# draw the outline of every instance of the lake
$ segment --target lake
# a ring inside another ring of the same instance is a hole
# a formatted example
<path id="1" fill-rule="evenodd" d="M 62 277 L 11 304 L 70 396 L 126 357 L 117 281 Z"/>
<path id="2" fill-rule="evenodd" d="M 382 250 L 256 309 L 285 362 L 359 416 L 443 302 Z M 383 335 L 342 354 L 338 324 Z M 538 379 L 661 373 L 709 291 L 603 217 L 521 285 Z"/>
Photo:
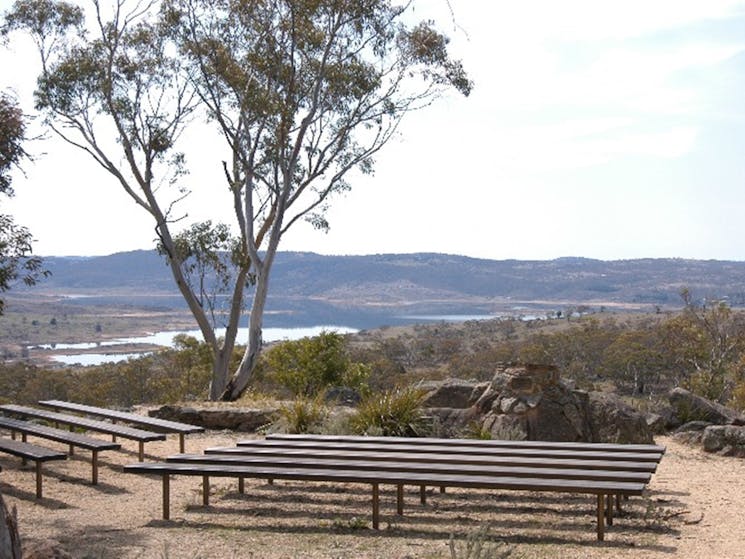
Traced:
<path id="1" fill-rule="evenodd" d="M 97 342 L 87 342 L 67 344 L 43 344 L 31 347 L 33 348 L 58 351 L 63 350 L 86 350 L 100 348 L 105 349 L 130 344 L 150 344 L 165 347 L 172 347 L 174 336 L 181 334 L 185 334 L 201 340 L 202 336 L 200 330 L 188 330 L 186 331 L 163 331 L 143 336 L 121 338 Z M 284 328 L 263 328 L 263 338 L 265 342 L 270 342 L 282 340 L 294 340 L 317 335 L 324 331 L 333 331 L 342 334 L 357 332 L 359 330 L 343 326 L 336 326 L 325 325 L 321 326 Z M 150 352 L 129 353 L 103 352 L 76 354 L 57 354 L 51 357 L 53 361 L 69 365 L 96 365 L 124 361 L 130 358 L 140 357 Z M 239 328 L 238 337 L 239 342 L 248 338 L 248 328 Z M 225 328 L 217 331 L 218 336 L 224 335 Z"/>
<path id="2" fill-rule="evenodd" d="M 132 344 L 146 344 L 172 348 L 174 336 L 182 333 L 202 340 L 201 332 L 196 329 L 183 331 L 162 331 L 143 336 L 121 338 L 96 342 L 46 344 L 36 345 L 30 349 L 54 350 L 56 352 L 68 350 L 72 352 L 99 349 L 103 350 L 93 353 L 56 353 L 50 357 L 53 361 L 67 365 L 97 365 L 118 362 L 145 355 L 150 352 L 122 353 L 104 351 L 108 348 L 115 350 L 117 346 Z M 304 337 L 315 336 L 324 331 L 333 331 L 342 334 L 359 332 L 358 328 L 335 325 L 320 325 L 303 327 L 268 327 L 263 329 L 263 338 L 265 342 L 300 339 Z M 445 314 L 441 315 L 410 315 L 395 317 L 407 323 L 458 322 L 495 319 L 505 315 L 483 314 Z M 245 343 L 248 336 L 248 328 L 239 328 L 237 339 L 239 343 Z M 217 336 L 224 335 L 225 329 L 220 329 Z"/>

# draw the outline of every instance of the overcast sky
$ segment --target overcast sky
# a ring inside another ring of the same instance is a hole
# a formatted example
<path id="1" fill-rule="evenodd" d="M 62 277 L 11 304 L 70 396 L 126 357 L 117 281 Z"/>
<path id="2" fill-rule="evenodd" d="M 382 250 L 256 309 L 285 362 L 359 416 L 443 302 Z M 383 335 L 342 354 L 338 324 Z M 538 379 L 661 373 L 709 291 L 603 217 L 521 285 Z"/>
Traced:
<path id="1" fill-rule="evenodd" d="M 404 122 L 400 136 L 379 155 L 375 176 L 353 180 L 352 191 L 335 201 L 329 216 L 331 230 L 327 235 L 301 225 L 284 239 L 281 250 L 304 250 L 327 254 L 442 252 L 494 259 L 549 259 L 564 256 L 616 259 L 651 257 L 745 260 L 745 0 L 554 1 L 451 0 L 452 16 L 445 0 L 419 1 L 418 17 L 433 17 L 450 37 L 453 56 L 462 59 L 476 86 L 469 99 L 452 94 Z M 15 177 L 16 199 L 2 205 L 35 234 L 37 255 L 93 255 L 154 247 L 151 219 L 121 192 L 117 184 L 82 155 L 56 142 L 30 146 L 38 158 Z M 35 75 L 35 57 L 25 43 L 16 41 L 0 52 L 0 88 L 14 88 L 23 99 L 29 99 Z M 210 218 L 216 194 L 198 190 L 221 172 L 218 165 L 194 170 L 191 177 L 197 209 L 189 215 L 195 219 Z M 0 0 L 0 12 L 10 6 L 10 0 Z"/>

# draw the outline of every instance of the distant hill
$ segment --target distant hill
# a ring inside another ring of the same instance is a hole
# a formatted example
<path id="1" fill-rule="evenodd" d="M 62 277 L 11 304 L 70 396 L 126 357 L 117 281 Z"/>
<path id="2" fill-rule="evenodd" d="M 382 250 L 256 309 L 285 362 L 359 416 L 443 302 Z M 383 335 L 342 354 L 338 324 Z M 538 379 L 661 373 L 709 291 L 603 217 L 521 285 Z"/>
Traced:
<path id="1" fill-rule="evenodd" d="M 582 258 L 562 258 L 546 261 L 490 260 L 435 253 L 387 254 L 360 256 L 329 256 L 303 252 L 279 252 L 272 273 L 268 311 L 313 315 L 313 322 L 326 318 L 413 314 L 467 314 L 559 310 L 574 306 L 621 308 L 681 308 L 680 290 L 685 287 L 698 299 L 725 299 L 733 306 L 745 306 L 745 262 L 672 259 L 649 259 L 604 261 Z M 44 263 L 53 275 L 32 289 L 34 293 L 65 295 L 84 298 L 76 300 L 92 303 L 127 302 L 141 306 L 179 307 L 183 305 L 164 260 L 154 251 L 133 251 L 97 257 L 44 257 Z"/>

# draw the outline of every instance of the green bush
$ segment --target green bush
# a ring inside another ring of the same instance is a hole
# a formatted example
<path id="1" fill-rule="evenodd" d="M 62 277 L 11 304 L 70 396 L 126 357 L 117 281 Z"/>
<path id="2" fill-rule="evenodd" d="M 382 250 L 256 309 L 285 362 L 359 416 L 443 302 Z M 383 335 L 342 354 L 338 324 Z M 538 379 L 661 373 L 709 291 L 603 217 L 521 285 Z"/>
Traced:
<path id="1" fill-rule="evenodd" d="M 344 337 L 338 333 L 325 331 L 317 336 L 282 342 L 269 349 L 265 353 L 264 362 L 268 370 L 267 375 L 296 396 L 315 397 L 330 386 L 348 386 L 364 392 L 369 374 L 369 367 L 360 363 L 352 363 L 346 351 Z"/>
<path id="2" fill-rule="evenodd" d="M 358 434 L 389 436 L 421 436 L 423 432 L 423 419 L 421 407 L 426 392 L 418 388 L 409 387 L 404 389 L 395 389 L 381 393 L 371 394 L 364 398 L 350 419 L 350 425 L 353 431 Z"/>

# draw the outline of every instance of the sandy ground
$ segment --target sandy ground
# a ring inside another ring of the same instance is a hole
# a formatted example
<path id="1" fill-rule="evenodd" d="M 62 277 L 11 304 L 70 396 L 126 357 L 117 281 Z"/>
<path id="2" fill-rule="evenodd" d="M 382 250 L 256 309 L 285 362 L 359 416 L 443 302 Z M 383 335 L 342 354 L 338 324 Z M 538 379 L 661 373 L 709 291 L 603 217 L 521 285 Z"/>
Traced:
<path id="1" fill-rule="evenodd" d="M 451 558 L 449 541 L 452 534 L 457 559 L 466 559 L 465 542 L 480 530 L 486 530 L 485 543 L 492 553 L 480 557 L 498 557 L 510 550 L 510 557 L 541 558 L 606 558 L 615 557 L 654 558 L 745 558 L 745 460 L 710 455 L 665 436 L 656 440 L 668 449 L 644 497 L 628 500 L 624 513 L 608 529 L 604 543 L 595 540 L 594 499 L 588 496 L 448 489 L 446 494 L 431 490 L 426 506 L 419 503 L 418 488 L 407 488 L 405 516 L 396 516 L 394 488 L 381 490 L 381 530 L 372 530 L 369 488 L 365 486 L 247 481 L 245 494 L 239 494 L 235 479 L 213 479 L 210 507 L 201 506 L 201 478 L 179 476 L 171 481 L 171 521 L 161 520 L 161 479 L 122 472 L 121 465 L 137 461 L 135 442 L 123 441 L 123 450 L 102 452 L 99 485 L 91 485 L 90 453 L 79 451 L 67 461 L 44 464 L 44 499 L 36 500 L 33 469 L 12 456 L 0 455 L 0 489 L 9 505 L 16 505 L 24 548 L 28 549 L 43 540 L 54 540 L 75 558 Z M 187 452 L 199 452 L 210 446 L 235 444 L 243 436 L 226 432 L 212 432 L 187 438 Z M 147 461 L 179 452 L 176 437 L 146 445 Z"/>

